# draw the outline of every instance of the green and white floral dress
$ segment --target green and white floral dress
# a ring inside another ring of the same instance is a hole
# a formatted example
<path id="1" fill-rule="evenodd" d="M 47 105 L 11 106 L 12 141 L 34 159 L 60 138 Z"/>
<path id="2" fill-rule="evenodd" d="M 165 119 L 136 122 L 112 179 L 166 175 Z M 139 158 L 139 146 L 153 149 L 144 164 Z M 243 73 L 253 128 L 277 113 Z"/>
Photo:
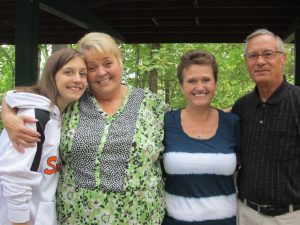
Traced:
<path id="1" fill-rule="evenodd" d="M 158 159 L 159 155 L 163 150 L 163 118 L 166 108 L 162 100 L 152 93 L 129 86 L 128 91 L 123 104 L 115 115 L 109 116 L 102 110 L 91 93 L 87 91 L 82 98 L 69 109 L 65 116 L 60 148 L 60 152 L 63 163 L 63 167 L 57 191 L 57 207 L 59 225 L 84 225 L 88 224 L 137 225 L 143 224 L 158 225 L 162 222 L 165 211 L 163 184 L 161 170 Z"/>

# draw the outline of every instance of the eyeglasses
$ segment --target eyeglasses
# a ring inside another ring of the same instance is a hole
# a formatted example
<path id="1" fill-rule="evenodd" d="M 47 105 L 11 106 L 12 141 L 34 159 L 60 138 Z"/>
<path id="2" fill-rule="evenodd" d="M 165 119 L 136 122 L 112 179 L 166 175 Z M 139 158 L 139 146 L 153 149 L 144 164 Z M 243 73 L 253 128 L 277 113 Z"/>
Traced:
<path id="1" fill-rule="evenodd" d="M 261 55 L 264 60 L 271 60 L 275 58 L 276 56 L 276 54 L 283 54 L 283 52 L 270 50 L 266 50 L 261 53 L 261 54 L 257 52 L 253 52 L 247 53 L 244 54 L 245 58 L 250 61 L 257 61 L 259 57 L 259 55 L 260 57 Z"/>

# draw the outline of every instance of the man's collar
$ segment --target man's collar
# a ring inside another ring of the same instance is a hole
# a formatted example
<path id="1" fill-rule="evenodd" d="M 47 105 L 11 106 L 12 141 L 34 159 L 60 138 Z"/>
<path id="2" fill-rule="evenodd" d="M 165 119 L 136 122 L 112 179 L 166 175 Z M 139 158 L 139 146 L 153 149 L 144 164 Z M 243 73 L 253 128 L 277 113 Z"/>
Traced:
<path id="1" fill-rule="evenodd" d="M 285 93 L 287 88 L 288 88 L 288 83 L 285 78 L 285 75 L 284 78 L 282 82 L 279 87 L 275 90 L 265 103 L 266 104 L 274 105 L 279 104 L 284 96 Z M 261 104 L 263 103 L 260 98 L 257 86 L 256 85 L 253 93 L 254 95 L 255 103 L 256 105 Z"/>

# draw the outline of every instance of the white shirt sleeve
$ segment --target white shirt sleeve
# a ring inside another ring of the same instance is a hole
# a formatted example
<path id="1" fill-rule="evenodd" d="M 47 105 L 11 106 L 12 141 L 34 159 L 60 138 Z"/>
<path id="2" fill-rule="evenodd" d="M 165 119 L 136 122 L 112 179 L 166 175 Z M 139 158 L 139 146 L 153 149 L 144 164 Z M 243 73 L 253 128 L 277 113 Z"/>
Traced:
<path id="1" fill-rule="evenodd" d="M 0 141 L 0 188 L 2 187 L 2 195 L 6 201 L 7 209 L 7 216 L 10 221 L 16 223 L 20 223 L 29 221 L 30 217 L 30 211 L 32 191 L 38 187 L 42 179 L 42 174 L 36 172 L 30 171 L 31 166 L 33 162 L 36 151 L 36 147 L 26 148 L 24 153 L 20 153 L 15 149 L 11 143 L 5 130 L 4 130 L 1 136 Z M 23 114 L 29 115 L 34 117 L 34 109 L 26 109 L 24 110 L 19 110 L 18 114 Z M 36 124 L 26 124 L 26 126 L 36 130 Z"/>

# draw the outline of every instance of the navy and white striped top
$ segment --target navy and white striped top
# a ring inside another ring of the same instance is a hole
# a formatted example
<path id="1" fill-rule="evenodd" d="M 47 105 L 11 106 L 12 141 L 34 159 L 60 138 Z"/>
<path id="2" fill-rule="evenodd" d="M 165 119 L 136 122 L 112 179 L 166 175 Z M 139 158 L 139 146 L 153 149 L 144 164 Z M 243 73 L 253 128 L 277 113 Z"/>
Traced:
<path id="1" fill-rule="evenodd" d="M 201 140 L 189 136 L 182 130 L 180 114 L 182 110 L 167 112 L 164 119 L 165 131 L 164 146 L 165 144 L 164 161 L 164 166 L 167 174 L 166 187 L 166 192 L 167 214 L 163 224 L 168 225 L 184 224 L 215 225 L 225 224 L 232 225 L 236 225 L 236 206 L 237 202 L 236 193 L 233 177 L 236 166 L 236 156 L 235 151 L 239 142 L 239 120 L 236 115 L 218 110 L 219 122 L 217 130 L 215 135 L 209 139 Z"/>

